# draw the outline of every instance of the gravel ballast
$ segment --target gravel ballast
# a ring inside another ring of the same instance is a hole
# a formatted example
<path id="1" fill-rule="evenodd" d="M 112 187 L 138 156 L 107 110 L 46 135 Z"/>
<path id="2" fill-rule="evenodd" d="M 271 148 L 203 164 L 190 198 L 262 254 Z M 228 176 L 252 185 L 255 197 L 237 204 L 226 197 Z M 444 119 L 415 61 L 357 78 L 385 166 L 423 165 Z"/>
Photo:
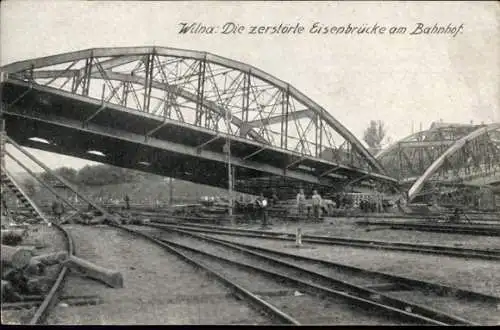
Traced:
<path id="1" fill-rule="evenodd" d="M 124 289 L 113 289 L 91 280 L 72 273 L 64 287 L 64 295 L 79 295 L 98 294 L 104 302 L 96 306 L 87 306 L 69 307 L 60 303 L 48 318 L 48 324 L 90 324 L 94 325 L 129 324 L 259 324 L 266 323 L 266 319 L 252 310 L 245 304 L 228 295 L 229 290 L 182 260 L 150 242 L 117 229 L 104 226 L 87 226 L 71 225 L 66 227 L 74 237 L 77 255 L 101 266 L 120 271 L 124 279 Z"/>

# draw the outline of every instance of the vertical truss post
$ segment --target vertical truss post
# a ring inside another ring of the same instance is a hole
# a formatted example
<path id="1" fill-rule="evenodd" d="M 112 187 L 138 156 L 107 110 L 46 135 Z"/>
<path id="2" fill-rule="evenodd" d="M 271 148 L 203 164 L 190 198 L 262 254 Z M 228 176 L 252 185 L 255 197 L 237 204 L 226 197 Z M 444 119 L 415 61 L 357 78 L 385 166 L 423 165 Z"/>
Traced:
<path id="1" fill-rule="evenodd" d="M 167 98 L 165 103 L 163 113 L 164 111 L 164 117 L 169 118 L 171 118 L 172 107 L 174 106 L 174 100 L 173 102 L 174 95 L 169 90 L 167 93 Z M 200 121 L 200 125 L 201 127 L 201 123 Z"/>
<path id="2" fill-rule="evenodd" d="M 206 59 L 206 54 L 204 58 L 204 59 L 199 61 L 199 66 L 198 81 L 197 92 L 196 113 L 195 126 L 202 126 L 202 122 L 204 107 L 203 108 L 204 102 L 204 89 L 205 81 Z"/>
<path id="3" fill-rule="evenodd" d="M 82 93 L 84 96 L 88 96 L 89 92 L 90 82 L 91 78 L 92 66 L 93 61 L 93 57 L 91 54 L 91 57 L 86 60 L 86 63 L 84 73 L 82 89 Z"/>
<path id="4" fill-rule="evenodd" d="M 353 163 L 353 154 L 354 150 L 352 149 L 354 149 L 352 144 L 350 143 L 347 144 L 348 150 L 349 159 L 349 163 L 352 167 Z"/>
<path id="5" fill-rule="evenodd" d="M 129 82 L 124 82 L 122 94 L 122 106 L 126 107 L 127 106 L 127 102 L 129 90 Z"/>
<path id="6" fill-rule="evenodd" d="M 289 105 L 289 98 L 290 96 L 289 85 L 287 84 L 286 90 L 283 91 L 285 95 L 284 101 L 284 110 L 283 108 L 284 116 L 284 122 L 282 119 L 282 131 L 281 129 L 282 137 L 282 147 L 285 149 L 289 148 L 288 147 L 287 143 L 288 139 L 288 125 Z"/>
<path id="7" fill-rule="evenodd" d="M 244 73 L 243 81 L 242 100 L 242 119 L 244 123 L 248 122 L 249 111 L 250 85 L 250 70 L 248 73 Z"/>
<path id="8" fill-rule="evenodd" d="M 143 106 L 143 111 L 147 113 L 149 113 L 149 108 L 151 96 L 152 84 L 153 77 L 154 59 L 155 54 L 151 54 L 146 56 L 146 70 L 145 75 L 146 73 L 145 82 L 145 88 Z"/>
<path id="9" fill-rule="evenodd" d="M 318 158 L 321 154 L 321 153 L 323 145 L 323 121 L 320 117 L 319 122 L 319 149 Z"/>
<path id="10" fill-rule="evenodd" d="M 80 79 L 79 75 L 74 75 L 73 78 L 72 86 L 71 89 L 72 93 L 76 93 L 77 88 L 78 86 L 78 82 Z"/>
<path id="11" fill-rule="evenodd" d="M 34 67 L 33 63 L 30 67 L 29 76 L 29 82 L 31 87 L 34 82 L 34 74 L 33 76 L 34 71 Z"/>
<path id="12" fill-rule="evenodd" d="M 321 119 L 320 120 L 319 114 L 316 114 L 315 119 L 315 157 L 317 157 L 319 156 L 319 152 L 320 150 L 318 146 L 319 142 L 319 133 L 320 135 L 319 123 Z"/>

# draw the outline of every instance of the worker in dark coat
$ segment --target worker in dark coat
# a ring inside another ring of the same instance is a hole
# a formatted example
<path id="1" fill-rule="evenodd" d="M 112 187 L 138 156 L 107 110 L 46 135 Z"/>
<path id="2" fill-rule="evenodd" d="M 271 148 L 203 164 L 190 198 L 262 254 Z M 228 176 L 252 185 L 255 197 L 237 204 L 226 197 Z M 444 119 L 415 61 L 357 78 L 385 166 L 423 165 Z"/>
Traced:
<path id="1" fill-rule="evenodd" d="M 268 225 L 268 216 L 267 212 L 268 202 L 266 198 L 264 196 L 262 192 L 259 197 L 256 200 L 256 204 L 258 211 L 260 217 L 262 221 L 262 227 L 267 227 Z"/>
<path id="2" fill-rule="evenodd" d="M 126 204 L 126 209 L 129 210 L 130 210 L 130 199 L 127 193 L 124 198 L 124 200 Z"/>
<path id="3" fill-rule="evenodd" d="M 64 212 L 64 206 L 61 200 L 59 198 L 53 202 L 52 205 L 52 211 L 57 221 L 60 222 L 62 215 Z"/>
<path id="4" fill-rule="evenodd" d="M 279 199 L 276 189 L 273 189 L 272 193 L 271 202 L 272 206 L 278 205 L 277 204 L 279 201 Z"/>

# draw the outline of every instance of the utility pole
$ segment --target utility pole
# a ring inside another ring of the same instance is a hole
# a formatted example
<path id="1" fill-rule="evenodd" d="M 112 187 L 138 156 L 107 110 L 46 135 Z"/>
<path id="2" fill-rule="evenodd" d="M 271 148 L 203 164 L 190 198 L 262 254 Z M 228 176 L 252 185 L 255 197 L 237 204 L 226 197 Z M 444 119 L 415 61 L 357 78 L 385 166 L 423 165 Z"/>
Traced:
<path id="1" fill-rule="evenodd" d="M 2 170 L 5 169 L 5 154 L 6 148 L 5 150 L 6 138 L 6 127 L 5 120 L 3 114 L 4 108 L 4 104 L 2 101 L 0 104 L 0 117 L 1 125 L 0 130 L 1 128 L 0 135 L 0 159 Z M 0 83 L 2 83 L 7 79 L 6 74 L 3 73 L 5 72 L 0 72 Z"/>
<path id="2" fill-rule="evenodd" d="M 172 206 L 173 204 L 173 181 L 172 177 L 169 177 L 169 205 Z"/>
<path id="3" fill-rule="evenodd" d="M 226 145 L 224 146 L 224 150 L 227 154 L 228 177 L 228 184 L 229 204 L 229 216 L 232 223 L 233 211 L 233 176 L 231 164 L 231 151 L 230 128 L 231 114 L 230 110 L 226 110 L 226 118 L 227 136 Z"/>
<path id="4" fill-rule="evenodd" d="M 5 126 L 5 120 L 3 117 L 3 113 L 1 114 L 1 122 L 0 141 L 0 150 L 1 164 L 2 170 L 5 169 L 5 145 L 6 141 L 5 137 L 6 133 Z"/>

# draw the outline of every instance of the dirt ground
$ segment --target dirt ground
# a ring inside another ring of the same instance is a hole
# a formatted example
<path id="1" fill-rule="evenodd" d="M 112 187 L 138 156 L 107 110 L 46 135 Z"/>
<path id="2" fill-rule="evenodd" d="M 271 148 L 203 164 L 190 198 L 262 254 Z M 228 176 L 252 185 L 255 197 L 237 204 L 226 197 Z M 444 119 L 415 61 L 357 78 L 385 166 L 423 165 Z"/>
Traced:
<path id="1" fill-rule="evenodd" d="M 51 314 L 48 320 L 49 324 L 101 325 L 124 324 L 253 324 L 266 323 L 264 318 L 251 309 L 244 303 L 238 301 L 230 295 L 227 289 L 206 275 L 199 272 L 182 260 L 145 240 L 134 237 L 130 234 L 105 226 L 88 226 L 70 225 L 66 227 L 75 239 L 76 255 L 104 267 L 120 271 L 124 279 L 124 288 L 116 289 L 107 287 L 103 284 L 72 274 L 66 283 L 63 295 L 79 295 L 98 294 L 104 302 L 97 306 L 68 307 L 60 303 Z"/>
<path id="2" fill-rule="evenodd" d="M 66 225 L 75 240 L 76 255 L 101 266 L 120 271 L 124 279 L 124 289 L 114 289 L 71 272 L 61 295 L 78 296 L 96 294 L 103 300 L 98 306 L 72 306 L 62 303 L 55 307 L 48 319 L 48 324 L 83 325 L 143 324 L 265 324 L 270 322 L 249 307 L 246 303 L 235 299 L 225 287 L 170 253 L 142 239 L 106 226 L 92 226 Z M 469 260 L 458 258 L 336 246 L 317 246 L 298 249 L 288 242 L 225 236 L 219 236 L 230 240 L 343 263 L 410 277 L 416 277 L 431 281 L 500 296 L 500 282 L 497 275 L 500 271 L 500 263 L 491 261 Z M 282 223 L 275 221 L 271 231 L 294 232 L 300 226 L 304 234 L 323 235 L 422 243 L 479 248 L 500 248 L 500 237 L 490 237 L 431 233 L 426 232 L 385 230 L 369 231 L 352 223 L 356 220 L 341 218 L 328 218 L 322 223 Z M 45 247 L 37 250 L 39 254 L 62 250 L 65 242 L 56 231 L 41 225 L 39 229 L 30 236 L 26 243 Z M 18 320 L 23 313 L 6 311 L 1 313 L 3 323 L 7 319 Z M 238 226 L 247 229 L 260 229 L 260 224 Z"/>

